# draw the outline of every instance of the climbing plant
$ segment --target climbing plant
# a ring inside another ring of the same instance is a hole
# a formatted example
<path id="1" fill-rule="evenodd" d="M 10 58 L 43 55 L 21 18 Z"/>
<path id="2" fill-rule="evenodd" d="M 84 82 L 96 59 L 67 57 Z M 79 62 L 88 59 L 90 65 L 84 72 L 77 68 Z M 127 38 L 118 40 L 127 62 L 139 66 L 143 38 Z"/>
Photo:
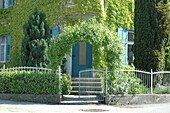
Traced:
<path id="1" fill-rule="evenodd" d="M 50 67 L 53 68 L 58 67 L 56 66 L 61 65 L 62 60 L 66 57 L 66 55 L 70 54 L 72 46 L 73 45 L 77 43 L 88 42 L 92 45 L 93 61 L 93 66 L 98 69 L 104 69 L 107 67 L 106 66 L 110 69 L 116 69 L 121 66 L 121 61 L 120 57 L 122 53 L 121 52 L 121 44 L 116 34 L 118 33 L 114 32 L 111 32 L 107 27 L 100 23 L 99 23 L 94 19 L 90 19 L 89 21 L 85 21 L 80 24 L 77 24 L 73 26 L 69 26 L 64 28 L 62 33 L 58 36 L 60 37 L 54 40 L 49 48 L 48 53 L 50 61 Z"/>
<path id="2" fill-rule="evenodd" d="M 0 36 L 5 36 L 6 34 L 10 34 L 11 36 L 11 52 L 10 50 L 11 55 L 10 58 L 11 58 L 9 63 L 6 63 L 6 66 L 17 66 L 19 65 L 20 57 L 20 53 L 22 45 L 22 39 L 24 36 L 23 29 L 23 25 L 28 21 L 30 13 L 31 14 L 33 10 L 33 9 L 37 7 L 38 9 L 46 14 L 47 22 L 49 25 L 50 29 L 58 25 L 63 25 L 65 26 L 70 25 L 74 25 L 75 23 L 79 23 L 83 20 L 86 20 L 94 16 L 94 15 L 104 19 L 105 21 L 106 19 L 105 24 L 107 24 L 109 29 L 116 30 L 111 26 L 119 22 L 122 24 L 114 26 L 115 28 L 118 27 L 131 28 L 132 25 L 133 27 L 133 14 L 131 10 L 132 9 L 133 11 L 133 0 L 82 0 L 70 0 L 73 1 L 67 0 L 37 0 L 33 2 L 31 1 L 33 0 L 15 0 L 14 2 L 14 6 L 7 9 L 0 9 Z M 108 6 L 111 2 L 111 6 L 112 4 L 111 10 L 108 10 Z M 115 8 L 116 6 L 118 10 L 114 10 L 115 14 L 113 12 L 113 8 Z M 115 22 L 114 16 L 117 18 Z M 1 68 L 2 64 L 0 64 Z"/>
<path id="3" fill-rule="evenodd" d="M 105 0 L 106 3 L 105 4 L 106 20 L 106 22 L 109 28 L 112 29 L 117 28 L 134 29 L 134 21 L 133 23 L 134 15 L 134 1 L 132 0 Z"/>
<path id="4" fill-rule="evenodd" d="M 75 0 L 71 3 L 69 1 L 71 0 L 37 0 L 33 3 L 32 0 L 15 0 L 14 2 L 14 6 L 7 9 L 0 9 L 0 36 L 5 36 L 6 34 L 10 34 L 11 36 L 11 42 L 10 61 L 9 63 L 6 63 L 6 67 L 13 66 L 19 66 L 20 64 L 20 53 L 22 45 L 22 40 L 24 36 L 23 29 L 23 25 L 28 21 L 29 17 L 29 16 L 36 7 L 41 11 L 45 13 L 46 14 L 47 22 L 49 25 L 50 29 L 58 25 L 72 25 L 75 23 L 79 23 L 82 18 L 85 18 L 84 15 L 102 15 L 102 9 L 101 11 L 102 5 L 101 0 L 92 0 L 88 0 L 88 2 L 84 2 L 84 0 L 82 3 Z M 95 5 L 94 3 L 92 8 L 91 6 L 92 2 L 93 2 L 95 1 Z M 0 64 L 0 68 L 2 65 L 4 64 Z"/>

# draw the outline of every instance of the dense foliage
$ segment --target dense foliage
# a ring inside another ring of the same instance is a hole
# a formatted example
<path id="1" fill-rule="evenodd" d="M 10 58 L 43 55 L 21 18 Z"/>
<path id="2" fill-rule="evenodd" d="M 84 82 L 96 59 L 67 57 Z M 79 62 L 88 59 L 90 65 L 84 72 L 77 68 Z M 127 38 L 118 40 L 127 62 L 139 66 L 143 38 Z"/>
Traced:
<path id="1" fill-rule="evenodd" d="M 44 13 L 38 11 L 38 9 L 35 9 L 32 14 L 31 14 L 27 23 L 23 26 L 24 32 L 25 37 L 23 38 L 21 52 L 21 65 L 26 66 L 30 66 L 47 67 L 49 61 L 47 57 L 47 50 L 49 45 L 50 37 L 50 30 L 48 25 L 46 21 L 46 17 Z"/>
<path id="2" fill-rule="evenodd" d="M 62 95 L 66 95 L 70 94 L 70 93 L 72 89 L 71 84 L 72 86 L 72 82 L 71 77 L 70 75 L 62 74 L 61 77 L 61 83 L 62 91 Z"/>
<path id="3" fill-rule="evenodd" d="M 112 29 L 117 28 L 134 29 L 134 25 L 133 21 L 134 17 L 134 1 L 132 0 L 105 0 L 105 4 L 106 16 L 106 22 L 109 28 Z"/>
<path id="4" fill-rule="evenodd" d="M 24 94 L 37 94 L 35 95 L 42 94 L 58 94 L 59 92 L 59 86 L 58 88 L 59 83 L 58 74 L 53 72 L 49 72 L 33 71 L 3 71 L 1 72 L 0 73 L 1 78 L 0 81 L 0 93 L 7 93 Z"/>
<path id="5" fill-rule="evenodd" d="M 92 16 L 93 15 L 100 15 L 100 17 L 103 13 L 102 7 L 102 0 L 88 0 L 82 1 L 84 2 L 77 0 L 71 0 L 75 3 L 70 3 L 69 0 L 37 0 L 33 3 L 32 0 L 15 0 L 14 5 L 14 6 L 7 9 L 0 9 L 0 36 L 5 36 L 6 34 L 10 34 L 11 36 L 11 43 L 12 47 L 10 53 L 11 51 L 10 62 L 6 63 L 6 67 L 13 66 L 19 66 L 20 64 L 20 56 L 21 52 L 22 40 L 24 36 L 23 29 L 23 25 L 28 21 L 29 17 L 34 9 L 35 8 L 37 7 L 38 9 L 46 14 L 47 19 L 46 19 L 50 26 L 50 29 L 58 25 L 72 25 L 72 24 L 80 22 L 80 19 L 88 17 L 88 18 Z M 1 67 L 4 64 L 0 64 Z"/>
<path id="6" fill-rule="evenodd" d="M 154 90 L 154 94 L 170 94 L 170 86 L 165 86 L 167 87 L 163 86 L 162 87 L 158 85 L 157 85 Z"/>
<path id="7" fill-rule="evenodd" d="M 119 40 L 115 32 L 112 32 L 105 26 L 100 23 L 98 23 L 95 19 L 91 19 L 91 20 L 80 23 L 82 24 L 77 24 L 73 26 L 69 26 L 64 28 L 63 32 L 59 35 L 59 38 L 55 39 L 53 43 L 51 45 L 48 51 L 48 53 L 50 60 L 50 67 L 53 68 L 57 67 L 59 64 L 60 66 L 63 59 L 68 54 L 70 54 L 71 50 L 73 44 L 84 42 L 89 42 L 93 47 L 92 46 L 93 60 L 93 66 L 98 69 L 102 69 L 107 67 L 106 66 L 110 69 L 116 69 L 121 66 L 121 62 L 120 58 L 121 54 L 121 45 Z"/>
<path id="8" fill-rule="evenodd" d="M 33 9 L 37 7 L 40 11 L 43 11 L 46 15 L 47 19 L 47 23 L 49 23 L 50 27 L 50 29 L 58 25 L 75 25 L 73 24 L 78 23 L 82 22 L 79 20 L 85 20 L 90 18 L 94 16 L 95 15 L 101 17 L 105 19 L 106 18 L 106 24 L 108 25 L 112 25 L 121 21 L 120 24 L 115 27 L 120 27 L 131 28 L 132 25 L 133 27 L 133 12 L 131 15 L 131 9 L 134 10 L 131 7 L 131 3 L 133 7 L 133 0 L 120 0 L 123 1 L 117 0 L 82 0 L 84 1 L 76 0 L 72 0 L 72 2 L 69 1 L 71 0 L 37 0 L 33 3 L 32 0 L 15 0 L 14 5 L 13 7 L 6 9 L 0 9 L 0 36 L 5 36 L 6 34 L 10 34 L 11 36 L 11 46 L 12 44 L 11 53 L 11 58 L 9 63 L 5 63 L 7 67 L 12 66 L 19 66 L 20 57 L 22 44 L 22 40 L 24 36 L 23 29 L 23 25 L 28 21 L 30 13 L 31 14 L 33 10 Z M 114 16 L 112 10 L 107 10 L 108 3 L 113 6 L 110 9 L 117 8 L 115 11 L 117 19 L 115 21 Z M 121 3 L 120 5 L 114 3 Z M 109 28 L 110 28 L 114 26 L 109 26 Z M 108 21 L 109 24 L 107 24 Z M 124 22 L 125 26 L 123 24 Z M 2 66 L 1 63 L 0 66 Z M 110 1 L 115 1 L 113 2 Z"/>
<path id="9" fill-rule="evenodd" d="M 166 59 L 165 66 L 165 70 L 168 71 L 170 70 L 170 46 L 168 46 L 166 50 Z"/>
<path id="10" fill-rule="evenodd" d="M 152 71 L 157 71 L 164 70 L 165 66 L 165 50 L 167 46 L 169 32 L 167 32 L 168 24 L 168 19 L 160 10 L 160 8 L 162 8 L 166 5 L 168 1 L 166 0 L 155 0 L 157 1 L 151 0 L 136 0 L 135 3 L 135 35 L 134 52 L 135 60 L 134 62 L 136 69 L 142 70 L 149 71 L 152 69 L 154 70 Z"/>
<path id="11" fill-rule="evenodd" d="M 115 71 L 112 73 L 110 73 L 107 75 L 108 91 L 109 94 L 145 94 L 150 92 L 149 89 L 148 89 L 143 85 L 141 83 L 142 80 L 138 78 L 137 77 L 135 73 L 136 72 L 128 71 Z M 134 70 L 134 68 L 130 67 L 124 67 L 124 70 Z"/>

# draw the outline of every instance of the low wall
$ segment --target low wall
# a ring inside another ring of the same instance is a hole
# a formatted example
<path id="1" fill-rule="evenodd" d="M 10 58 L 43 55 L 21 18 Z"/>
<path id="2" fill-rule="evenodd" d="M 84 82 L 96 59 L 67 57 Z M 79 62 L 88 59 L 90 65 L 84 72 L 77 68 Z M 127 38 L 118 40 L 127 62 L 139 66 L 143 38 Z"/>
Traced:
<path id="1" fill-rule="evenodd" d="M 44 103 L 55 104 L 60 103 L 60 95 L 40 95 L 26 94 L 0 94 L 0 99 L 2 100 L 6 100 L 21 101 L 36 102 L 40 103 Z"/>
<path id="2" fill-rule="evenodd" d="M 117 105 L 115 104 L 121 105 L 125 105 L 140 104 L 149 104 L 164 103 L 170 103 L 170 94 L 138 94 L 134 95 L 109 95 L 105 97 L 105 103 L 111 105 Z"/>

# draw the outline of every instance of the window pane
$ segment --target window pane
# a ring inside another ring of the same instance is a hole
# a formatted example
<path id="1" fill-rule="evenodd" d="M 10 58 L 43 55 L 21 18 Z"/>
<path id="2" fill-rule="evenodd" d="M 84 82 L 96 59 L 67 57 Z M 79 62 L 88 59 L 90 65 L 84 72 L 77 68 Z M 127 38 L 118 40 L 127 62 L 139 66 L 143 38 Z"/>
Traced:
<path id="1" fill-rule="evenodd" d="M 5 61 L 5 50 L 4 52 L 5 48 L 5 45 L 1 45 L 0 48 L 0 61 Z"/>
<path id="2" fill-rule="evenodd" d="M 0 37 L 0 61 L 5 61 L 5 48 L 6 44 L 5 41 L 6 43 L 5 37 Z"/>
<path id="3" fill-rule="evenodd" d="M 86 43 L 82 43 L 80 44 L 79 45 L 79 65 L 86 65 Z"/>

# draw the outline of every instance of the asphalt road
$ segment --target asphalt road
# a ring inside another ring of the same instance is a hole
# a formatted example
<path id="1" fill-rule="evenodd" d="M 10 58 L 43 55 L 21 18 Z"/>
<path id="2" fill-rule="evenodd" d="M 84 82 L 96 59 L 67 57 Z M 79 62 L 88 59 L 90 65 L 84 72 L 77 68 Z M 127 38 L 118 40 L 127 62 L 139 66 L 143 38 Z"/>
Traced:
<path id="1" fill-rule="evenodd" d="M 137 105 L 123 106 L 117 106 L 92 104 L 84 105 L 55 105 L 41 104 L 25 102 L 17 102 L 0 100 L 0 113 L 170 113 L 170 103 L 156 104 Z"/>

